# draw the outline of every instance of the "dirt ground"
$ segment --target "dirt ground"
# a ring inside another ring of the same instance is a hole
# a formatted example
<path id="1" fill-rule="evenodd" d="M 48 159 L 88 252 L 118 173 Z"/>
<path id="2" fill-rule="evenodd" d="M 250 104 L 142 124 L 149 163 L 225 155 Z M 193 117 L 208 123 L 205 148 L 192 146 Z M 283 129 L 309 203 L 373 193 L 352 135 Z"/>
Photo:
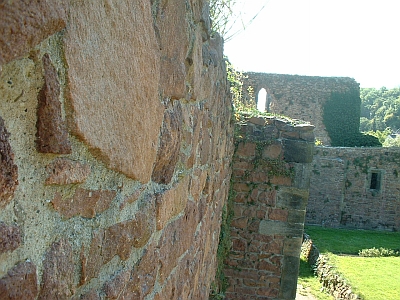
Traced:
<path id="1" fill-rule="evenodd" d="M 317 300 L 317 298 L 316 298 L 311 294 L 309 290 L 303 287 L 303 286 L 299 284 L 298 283 L 297 288 L 296 300 Z"/>

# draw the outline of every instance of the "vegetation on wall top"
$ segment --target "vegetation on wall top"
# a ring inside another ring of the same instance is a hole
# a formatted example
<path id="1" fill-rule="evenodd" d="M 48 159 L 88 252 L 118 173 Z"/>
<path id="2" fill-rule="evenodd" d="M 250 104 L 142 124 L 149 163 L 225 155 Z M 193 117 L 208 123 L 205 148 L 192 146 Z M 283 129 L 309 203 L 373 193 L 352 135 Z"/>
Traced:
<path id="1" fill-rule="evenodd" d="M 369 147 L 378 146 L 382 146 L 377 137 L 366 134 L 359 133 L 360 119 L 360 109 L 361 101 L 357 90 L 352 90 L 345 93 L 333 92 L 331 93 L 331 97 L 327 100 L 323 108 L 323 121 L 330 138 L 331 138 L 331 146 L 342 147 L 358 147 L 365 146 Z"/>

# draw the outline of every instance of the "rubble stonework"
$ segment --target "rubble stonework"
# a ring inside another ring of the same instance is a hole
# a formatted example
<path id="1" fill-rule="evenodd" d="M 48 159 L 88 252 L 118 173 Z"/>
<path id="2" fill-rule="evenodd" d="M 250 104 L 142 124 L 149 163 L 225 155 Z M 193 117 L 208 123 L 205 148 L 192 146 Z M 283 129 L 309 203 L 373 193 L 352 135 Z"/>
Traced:
<path id="1" fill-rule="evenodd" d="M 1 146 L 0 251 L 0 298 L 15 299 L 195 299 L 207 299 L 216 268 L 216 255 L 219 239 L 221 212 L 228 194 L 233 148 L 233 129 L 231 123 L 231 102 L 223 57 L 223 41 L 218 35 L 211 35 L 208 2 L 204 0 L 182 1 L 89 1 L 64 2 L 36 1 L 29 4 L 22 1 L 3 1 L 0 5 L 0 142 Z"/>
<path id="2" fill-rule="evenodd" d="M 400 188 L 399 178 L 400 174 L 400 157 L 398 148 L 340 148 L 316 147 L 311 176 L 310 195 L 309 203 L 307 208 L 306 223 L 311 224 L 316 224 L 331 227 L 340 227 L 366 229 L 393 230 L 397 232 L 400 228 L 400 208 L 398 204 L 398 192 Z M 373 172 L 376 176 L 376 186 L 371 186 Z"/>
<path id="3" fill-rule="evenodd" d="M 291 125 L 288 121 L 272 118 L 253 117 L 242 123 L 236 140 L 237 146 L 233 159 L 232 172 L 232 208 L 233 214 L 230 233 L 232 239 L 230 253 L 225 262 L 224 274 L 228 279 L 230 284 L 226 292 L 226 299 L 295 299 L 306 205 L 308 200 L 308 192 L 310 176 L 310 167 L 313 155 L 314 139 L 312 132 L 315 127 L 308 125 Z"/>
<path id="4" fill-rule="evenodd" d="M 245 74 L 243 90 L 246 91 L 249 85 L 253 88 L 257 102 L 258 92 L 263 88 L 267 91 L 266 111 L 276 114 L 287 116 L 294 119 L 303 120 L 309 122 L 315 126 L 314 134 L 316 139 L 321 141 L 326 146 L 330 145 L 330 140 L 323 121 L 323 107 L 325 103 L 330 97 L 332 92 L 338 92 L 343 93 L 355 90 L 359 93 L 359 85 L 354 79 L 345 77 L 328 77 L 306 76 L 277 74 L 257 73 L 250 72 Z"/>

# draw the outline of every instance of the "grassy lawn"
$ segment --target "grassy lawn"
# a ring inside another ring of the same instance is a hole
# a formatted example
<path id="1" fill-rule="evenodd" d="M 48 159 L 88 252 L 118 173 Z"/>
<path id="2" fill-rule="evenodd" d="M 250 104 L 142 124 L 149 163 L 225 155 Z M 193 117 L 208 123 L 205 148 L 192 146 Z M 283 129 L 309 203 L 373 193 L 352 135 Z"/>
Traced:
<path id="1" fill-rule="evenodd" d="M 367 300 L 400 300 L 400 257 L 379 257 L 375 258 L 367 257 L 360 257 L 356 256 L 359 250 L 376 247 L 377 248 L 381 247 L 391 249 L 400 249 L 400 233 L 396 232 L 388 232 L 357 230 L 331 229 L 312 226 L 307 226 L 304 231 L 309 234 L 321 253 L 328 256 L 330 261 L 351 285 L 357 293 Z M 299 283 L 308 285 L 317 299 L 333 299 L 325 296 L 316 295 L 314 291 L 318 291 L 320 287 L 318 280 L 312 276 L 311 268 L 307 274 L 307 265 L 303 261 L 300 268 Z"/>

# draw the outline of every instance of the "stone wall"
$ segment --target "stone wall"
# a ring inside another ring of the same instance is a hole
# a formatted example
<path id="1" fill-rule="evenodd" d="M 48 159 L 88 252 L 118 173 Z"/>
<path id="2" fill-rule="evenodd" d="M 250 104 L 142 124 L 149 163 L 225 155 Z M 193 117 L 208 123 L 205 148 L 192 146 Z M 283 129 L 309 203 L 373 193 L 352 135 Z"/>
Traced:
<path id="1" fill-rule="evenodd" d="M 329 99 L 332 92 L 340 92 L 342 93 L 354 90 L 359 94 L 359 85 L 354 79 L 345 77 L 320 77 L 276 74 L 256 73 L 245 73 L 248 79 L 244 79 L 244 90 L 246 91 L 248 86 L 253 87 L 257 102 L 258 93 L 263 87 L 267 92 L 266 112 L 287 116 L 291 118 L 303 120 L 315 125 L 315 137 L 325 145 L 330 145 L 330 139 L 326 131 L 323 121 L 323 107 L 327 99 Z"/>
<path id="2" fill-rule="evenodd" d="M 339 148 L 317 147 L 312 165 L 310 196 L 306 218 L 307 224 L 317 224 L 332 227 L 340 227 L 365 229 L 400 230 L 400 212 L 399 197 L 400 183 L 399 179 L 400 169 L 400 156 L 398 148 Z"/>
<path id="3" fill-rule="evenodd" d="M 226 263 L 224 273 L 230 283 L 226 293 L 226 299 L 295 299 L 306 206 L 307 204 L 310 173 L 314 144 L 313 126 L 305 124 L 291 125 L 288 121 L 272 118 L 252 117 L 242 124 L 236 138 L 236 148 L 233 161 L 232 182 L 232 216 L 231 231 L 232 245 Z"/>
<path id="4" fill-rule="evenodd" d="M 207 0 L 70 1 L 28 1 L 17 0 L 0 3 L 0 261 L 0 299 L 207 299 L 210 283 L 214 276 L 222 206 L 228 194 L 232 150 L 231 105 L 227 87 L 225 67 L 222 60 L 222 39 L 211 36 Z"/>

